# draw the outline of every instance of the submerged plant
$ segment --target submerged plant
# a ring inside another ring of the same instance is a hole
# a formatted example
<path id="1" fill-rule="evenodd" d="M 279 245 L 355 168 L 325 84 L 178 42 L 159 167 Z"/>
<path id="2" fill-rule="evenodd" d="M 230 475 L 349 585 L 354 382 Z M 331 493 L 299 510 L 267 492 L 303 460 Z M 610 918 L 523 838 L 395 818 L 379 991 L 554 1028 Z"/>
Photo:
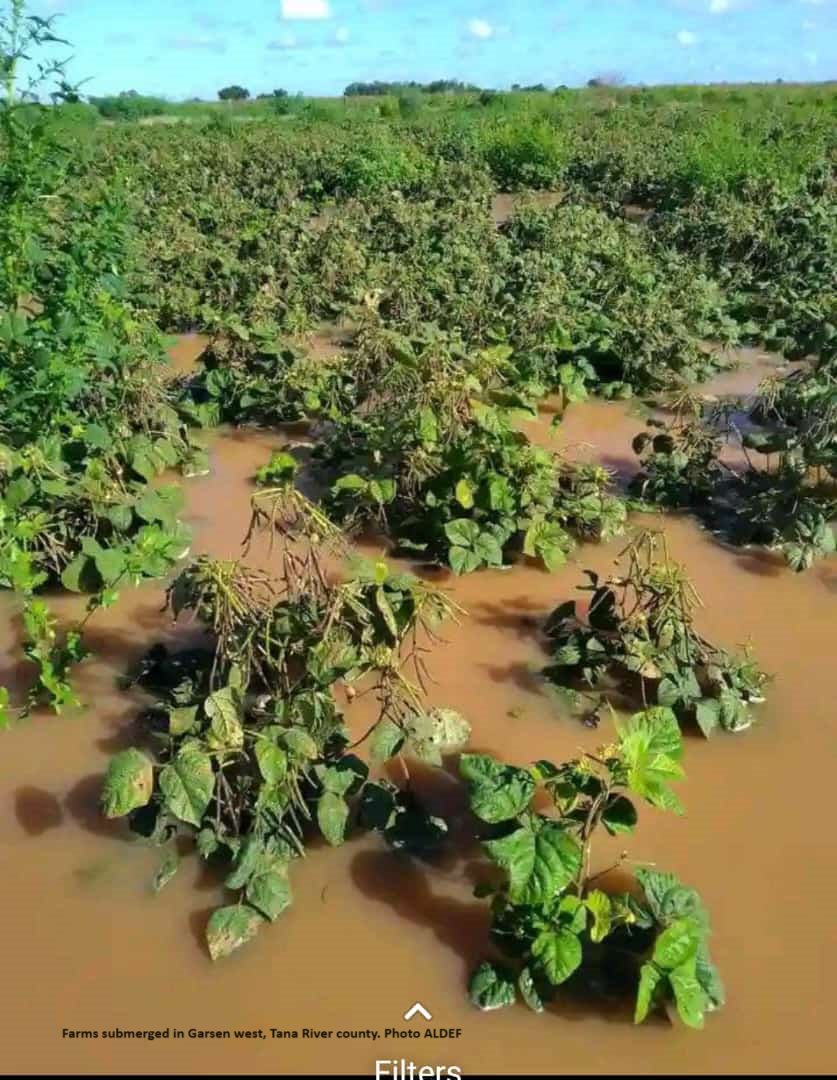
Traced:
<path id="1" fill-rule="evenodd" d="M 671 560 L 662 534 L 644 532 L 621 553 L 626 569 L 602 582 L 593 571 L 586 571 L 590 583 L 580 589 L 593 595 L 586 616 L 579 615 L 575 601 L 567 601 L 553 612 L 545 625 L 553 659 L 545 674 L 560 687 L 568 689 L 574 702 L 611 697 L 642 705 L 655 704 L 673 709 L 681 724 L 694 721 L 707 737 L 718 727 L 734 733 L 752 725 L 751 706 L 762 701 L 766 678 L 747 652 L 732 653 L 707 641 L 695 629 L 695 613 L 702 602 L 682 567 Z M 600 705 L 595 704 L 589 715 L 595 723 Z"/>
<path id="2" fill-rule="evenodd" d="M 760 544 L 782 553 L 795 572 L 809 568 L 816 559 L 835 553 L 837 546 L 832 521 L 837 512 L 837 383 L 825 362 L 809 370 L 798 370 L 783 378 L 767 379 L 749 408 L 741 401 L 707 411 L 698 403 L 689 413 L 677 409 L 672 422 L 647 421 L 654 432 L 640 433 L 632 443 L 642 468 L 632 481 L 632 490 L 648 501 L 668 507 L 690 507 L 717 533 L 734 544 Z M 722 437 L 739 442 L 747 467 L 735 469 L 720 460 Z M 739 431 L 737 414 L 747 412 L 750 430 Z"/>
<path id="3" fill-rule="evenodd" d="M 175 837 L 190 835 L 200 856 L 226 867 L 226 887 L 240 892 L 238 903 L 215 910 L 206 929 L 211 958 L 227 955 L 253 936 L 265 919 L 274 921 L 291 902 L 289 868 L 316 830 L 332 845 L 341 845 L 350 830 L 355 806 L 362 827 L 381 829 L 394 848 L 425 850 L 446 828 L 416 807 L 410 791 L 367 782 L 369 766 L 352 751 L 371 738 L 373 760 L 381 762 L 407 749 L 432 759 L 467 740 L 470 728 L 460 716 L 445 710 L 426 711 L 422 705 L 423 660 L 419 634 L 429 634 L 454 609 L 442 594 L 410 575 L 392 573 L 385 563 L 358 564 L 344 582 L 330 583 L 314 546 L 301 553 L 285 550 L 283 578 L 277 583 L 243 565 L 201 558 L 181 573 L 168 591 L 172 614 L 192 613 L 208 632 L 207 647 L 171 652 L 160 646 L 149 654 L 135 678 L 159 698 L 146 717 L 147 746 L 117 753 L 108 769 L 102 799 L 105 815 L 128 818 L 132 829 L 168 850 L 156 884 L 163 886 L 176 869 Z M 352 744 L 333 689 L 365 678 L 377 704 L 374 721 L 364 737 Z M 407 662 L 413 666 L 416 683 L 404 673 Z"/>
<path id="4" fill-rule="evenodd" d="M 504 381 L 511 351 L 498 346 L 471 357 L 452 350 L 440 356 L 437 344 L 419 346 L 406 342 L 400 347 L 387 380 L 360 413 L 337 423 L 314 453 L 333 482 L 324 504 L 336 520 L 359 525 L 372 521 L 389 532 L 399 550 L 420 553 L 432 561 L 445 562 L 458 574 L 504 565 L 515 552 L 539 559 L 550 569 L 561 565 L 574 544 L 573 533 L 586 537 L 608 537 L 621 529 L 625 515 L 621 503 L 606 491 L 609 477 L 603 470 L 572 464 L 534 445 L 514 425 L 515 417 L 536 415 L 536 405 L 523 394 L 510 389 Z"/>
<path id="5" fill-rule="evenodd" d="M 616 837 L 632 832 L 638 820 L 633 795 L 663 810 L 683 811 L 669 784 L 682 778 L 682 739 L 673 711 L 656 706 L 617 723 L 617 741 L 560 766 L 541 760 L 527 769 L 505 764 L 487 755 L 462 754 L 459 769 L 469 788 L 471 810 L 483 826 L 483 849 L 500 871 L 499 883 L 476 887 L 478 896 L 491 895 L 491 942 L 506 962 L 483 962 L 474 973 L 470 985 L 471 1001 L 481 1009 L 490 1010 L 514 1003 L 518 996 L 538 1013 L 563 988 L 617 998 L 634 993 L 636 1023 L 672 1003 L 684 1024 L 702 1028 L 705 1014 L 723 1005 L 725 992 L 708 952 L 709 918 L 698 894 L 670 874 L 641 867 L 634 872 L 641 898 L 633 892 L 609 893 L 596 885 L 608 872 L 591 874 L 592 844 L 601 829 Z M 535 810 L 533 801 L 539 788 L 551 802 L 548 811 Z"/>

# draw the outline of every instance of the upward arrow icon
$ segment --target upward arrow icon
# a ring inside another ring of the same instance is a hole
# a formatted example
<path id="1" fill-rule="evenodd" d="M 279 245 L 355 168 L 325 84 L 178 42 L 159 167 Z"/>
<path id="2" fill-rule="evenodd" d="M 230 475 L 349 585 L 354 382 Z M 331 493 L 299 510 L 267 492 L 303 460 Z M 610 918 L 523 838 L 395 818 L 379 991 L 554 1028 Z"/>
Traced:
<path id="1" fill-rule="evenodd" d="M 433 1018 L 430 1013 L 420 1002 L 417 1002 L 404 1013 L 404 1021 L 410 1021 L 417 1013 L 423 1016 L 425 1020 L 429 1021 Z"/>

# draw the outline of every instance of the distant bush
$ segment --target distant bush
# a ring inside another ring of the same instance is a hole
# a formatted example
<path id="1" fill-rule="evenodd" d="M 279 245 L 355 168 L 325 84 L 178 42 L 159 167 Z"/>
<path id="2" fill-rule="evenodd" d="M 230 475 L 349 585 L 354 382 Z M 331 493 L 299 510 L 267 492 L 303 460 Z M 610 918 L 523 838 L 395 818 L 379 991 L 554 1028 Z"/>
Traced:
<path id="1" fill-rule="evenodd" d="M 154 97 L 141 95 L 134 91 L 129 91 L 115 95 L 100 97 L 91 97 L 90 102 L 104 119 L 134 121 L 147 117 L 161 115 L 166 111 L 167 103 L 162 99 Z"/>
<path id="2" fill-rule="evenodd" d="M 245 88 L 236 84 L 224 88 L 218 91 L 218 96 L 221 101 L 230 101 L 247 100 L 250 96 L 250 92 Z"/>

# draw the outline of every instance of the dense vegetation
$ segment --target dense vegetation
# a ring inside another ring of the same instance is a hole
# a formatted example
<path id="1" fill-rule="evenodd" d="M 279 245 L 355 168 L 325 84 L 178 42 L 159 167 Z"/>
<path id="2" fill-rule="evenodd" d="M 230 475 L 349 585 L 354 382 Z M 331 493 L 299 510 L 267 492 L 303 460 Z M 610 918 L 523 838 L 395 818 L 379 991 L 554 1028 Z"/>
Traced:
<path id="1" fill-rule="evenodd" d="M 22 96 L 21 59 L 56 40 L 51 21 L 26 16 L 21 0 L 10 0 L 0 17 L 0 583 L 15 594 L 34 677 L 27 699 L 13 704 L 0 689 L 0 724 L 44 706 L 76 705 L 70 668 L 85 656 L 84 625 L 126 585 L 166 577 L 172 614 L 190 613 L 206 631 L 206 648 L 150 651 L 132 678 L 154 695 L 139 744 L 112 759 L 102 806 L 166 852 L 156 884 L 170 880 L 186 835 L 240 897 L 211 916 L 206 938 L 213 959 L 230 953 L 290 905 L 289 867 L 316 834 L 337 845 L 356 829 L 377 830 L 394 849 L 428 856 L 448 841 L 448 824 L 424 809 L 411 783 L 409 759 L 456 767 L 468 788 L 475 836 L 498 871 L 491 892 L 492 945 L 503 955 L 475 972 L 470 996 L 483 1009 L 523 1000 L 538 1011 L 560 985 L 636 995 L 636 1021 L 670 1002 L 692 1027 L 724 999 L 708 950 L 709 919 L 697 894 L 663 872 L 637 871 L 635 893 L 606 894 L 589 871 L 594 833 L 629 833 L 638 819 L 633 797 L 665 810 L 681 809 L 669 783 L 682 778 L 682 726 L 739 731 L 749 726 L 766 680 L 753 659 L 705 640 L 696 628 L 698 600 L 685 574 L 648 534 L 630 541 L 625 568 L 605 582 L 590 574 L 590 608 L 564 602 L 546 623 L 551 678 L 590 726 L 599 724 L 606 704 L 618 709 L 616 742 L 570 762 L 521 768 L 478 753 L 450 757 L 469 741 L 469 720 L 423 702 L 423 650 L 454 607 L 444 593 L 384 561 L 327 574 L 326 555 L 347 556 L 353 533 L 377 529 L 395 553 L 469 574 L 529 557 L 554 570 L 578 543 L 607 540 L 627 529 L 629 503 L 604 468 L 536 447 L 518 426 L 552 396 L 560 414 L 588 396 L 653 398 L 675 410 L 634 440 L 639 463 L 632 493 L 645 504 L 694 509 L 724 539 L 779 548 L 797 570 L 833 551 L 837 438 L 835 96 L 832 87 L 614 89 L 477 95 L 462 87 L 399 87 L 370 101 L 300 102 L 284 94 L 173 128 L 132 123 L 158 106 L 132 94 L 93 102 L 125 123 L 96 126 L 56 65 Z M 198 557 L 171 575 L 190 547 L 180 488 L 162 473 L 207 471 L 199 430 L 225 423 L 276 426 L 307 422 L 313 450 L 276 453 L 258 472 L 252 526 L 281 532 L 281 570 L 273 580 L 247 566 Z M 803 363 L 740 409 L 696 401 L 690 386 L 725 364 L 720 344 L 759 342 Z M 198 371 L 175 377 L 166 364 L 164 333 L 201 328 L 211 339 Z M 378 704 L 368 733 L 352 746 L 336 696 L 360 680 Z M 58 625 L 45 597 L 58 587 L 88 597 L 78 625 Z M 347 335 L 327 356 L 310 347 L 310 332 L 339 323 Z M 724 438 L 739 433 L 749 466 L 734 470 L 719 457 Z M 496 213 L 496 192 L 526 192 L 511 215 Z M 369 771 L 394 759 L 400 783 Z M 32 103 L 55 84 L 56 106 Z"/>

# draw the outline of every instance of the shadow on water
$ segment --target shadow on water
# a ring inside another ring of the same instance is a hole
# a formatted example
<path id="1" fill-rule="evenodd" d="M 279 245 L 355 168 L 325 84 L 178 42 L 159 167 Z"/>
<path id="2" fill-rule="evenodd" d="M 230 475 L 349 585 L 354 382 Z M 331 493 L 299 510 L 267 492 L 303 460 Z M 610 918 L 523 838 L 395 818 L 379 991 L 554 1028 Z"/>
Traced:
<path id="1" fill-rule="evenodd" d="M 70 790 L 64 800 L 64 807 L 71 817 L 86 831 L 123 842 L 130 842 L 130 836 L 124 822 L 117 819 L 108 819 L 103 816 L 100 803 L 104 774 L 98 773 L 89 775 L 76 783 Z"/>
<path id="2" fill-rule="evenodd" d="M 502 604 L 484 603 L 472 604 L 469 609 L 469 615 L 479 623 L 499 629 L 512 631 L 518 638 L 539 640 L 541 636 L 541 628 L 543 619 L 547 613 L 542 604 L 528 597 L 522 596 L 506 600 Z"/>
<path id="3" fill-rule="evenodd" d="M 520 689 L 532 694 L 543 695 L 546 691 L 546 682 L 540 670 L 524 662 L 514 662 L 506 665 L 498 664 L 480 664 L 481 668 L 494 683 L 512 683 Z"/>
<path id="4" fill-rule="evenodd" d="M 29 836 L 38 836 L 61 825 L 64 819 L 64 813 L 60 800 L 50 792 L 31 784 L 18 789 L 14 796 L 15 815 L 20 825 Z"/>
<path id="5" fill-rule="evenodd" d="M 206 937 L 206 931 L 209 920 L 212 914 L 220 904 L 220 900 L 219 903 L 197 909 L 191 912 L 188 917 L 188 924 L 190 932 L 196 944 L 203 955 L 208 957 L 208 949 Z"/>
<path id="6" fill-rule="evenodd" d="M 465 901 L 435 893 L 432 888 L 429 872 L 408 856 L 383 850 L 379 851 L 361 851 L 352 860 L 350 870 L 352 881 L 365 897 L 389 907 L 400 917 L 413 924 L 430 929 L 438 940 L 463 959 L 466 967 L 462 978 L 467 978 L 473 968 L 485 955 L 489 923 L 488 905 L 475 901 Z"/>

